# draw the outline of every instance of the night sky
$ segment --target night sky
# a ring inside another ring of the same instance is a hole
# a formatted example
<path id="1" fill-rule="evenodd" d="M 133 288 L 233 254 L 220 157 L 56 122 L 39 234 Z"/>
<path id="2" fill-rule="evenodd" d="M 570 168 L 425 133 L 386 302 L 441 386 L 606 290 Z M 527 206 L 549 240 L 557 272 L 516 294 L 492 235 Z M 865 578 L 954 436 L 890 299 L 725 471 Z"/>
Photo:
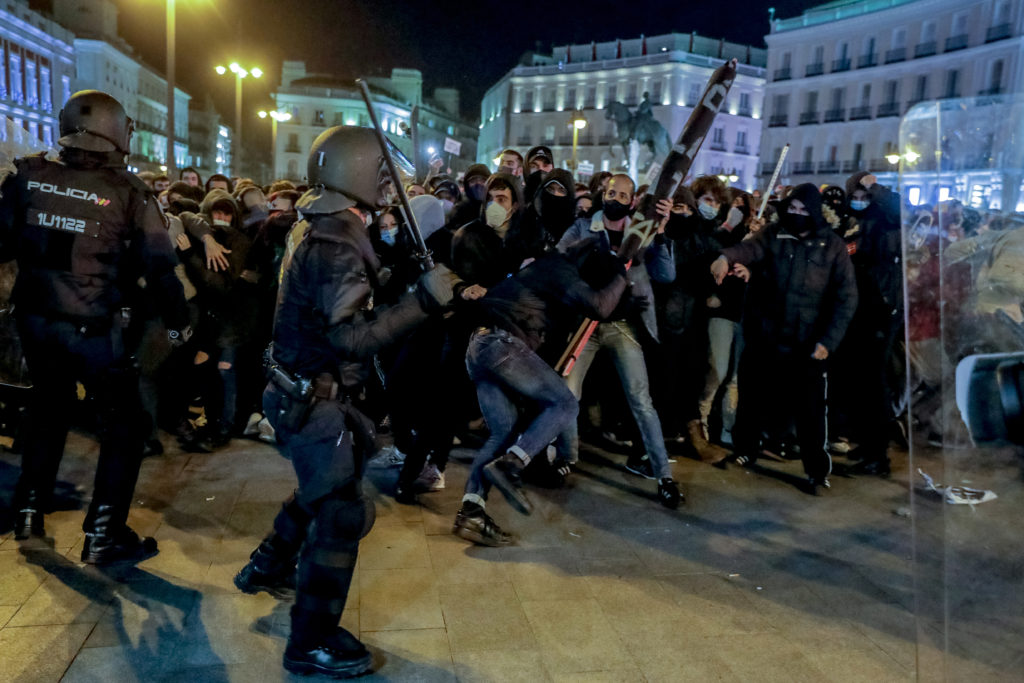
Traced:
<path id="1" fill-rule="evenodd" d="M 232 79 L 215 75 L 213 66 L 234 59 L 244 66 L 259 65 L 267 74 L 260 83 L 246 83 L 244 104 L 249 130 L 262 128 L 253 112 L 269 105 L 283 59 L 305 59 L 308 70 L 330 72 L 342 77 L 390 71 L 392 66 L 418 68 L 424 73 L 425 87 L 450 86 L 461 89 L 463 116 L 475 121 L 482 94 L 530 49 L 550 50 L 552 44 L 581 43 L 686 31 L 761 47 L 768 28 L 768 6 L 775 6 L 779 17 L 793 16 L 823 0 L 777 0 L 773 3 L 741 0 L 731 3 L 701 2 L 612 2 L 605 0 L 559 3 L 535 0 L 445 3 L 450 10 L 430 1 L 400 2 L 393 0 L 245 0 L 177 0 L 177 82 L 199 101 L 209 92 L 221 114 L 233 121 L 234 94 Z M 149 63 L 162 72 L 165 60 L 165 0 L 114 0 L 120 11 L 120 33 Z M 34 7 L 46 9 L 51 0 L 31 0 Z"/>

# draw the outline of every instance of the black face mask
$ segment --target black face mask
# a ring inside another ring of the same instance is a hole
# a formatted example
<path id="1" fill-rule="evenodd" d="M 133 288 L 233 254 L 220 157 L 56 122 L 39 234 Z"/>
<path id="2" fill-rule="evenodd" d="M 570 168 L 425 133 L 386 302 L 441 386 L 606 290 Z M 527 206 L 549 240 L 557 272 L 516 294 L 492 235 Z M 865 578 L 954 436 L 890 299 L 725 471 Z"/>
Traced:
<path id="1" fill-rule="evenodd" d="M 799 214 L 786 213 L 784 225 L 789 233 L 798 236 L 808 232 L 813 232 L 816 224 L 814 220 L 811 216 L 806 216 Z"/>
<path id="2" fill-rule="evenodd" d="M 575 199 L 570 196 L 557 196 L 542 189 L 538 208 L 545 227 L 551 232 L 562 233 L 576 220 L 575 205 Z"/>
<path id="3" fill-rule="evenodd" d="M 617 221 L 627 216 L 630 210 L 630 206 L 622 203 L 616 200 L 604 200 L 603 213 L 610 221 Z"/>
<path id="4" fill-rule="evenodd" d="M 473 200 L 481 203 L 486 197 L 487 189 L 485 184 L 475 184 L 467 187 L 467 196 Z"/>

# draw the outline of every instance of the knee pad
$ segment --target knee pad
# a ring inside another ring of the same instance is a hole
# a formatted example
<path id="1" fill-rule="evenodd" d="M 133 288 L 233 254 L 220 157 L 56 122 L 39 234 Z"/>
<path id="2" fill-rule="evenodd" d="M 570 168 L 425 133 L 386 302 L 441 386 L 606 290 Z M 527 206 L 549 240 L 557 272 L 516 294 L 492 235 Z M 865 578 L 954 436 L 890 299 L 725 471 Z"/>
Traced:
<path id="1" fill-rule="evenodd" d="M 368 534 L 375 520 L 375 510 L 372 501 L 362 496 L 347 498 L 336 497 L 332 495 L 322 502 L 316 516 L 308 543 L 312 545 L 311 560 L 318 565 L 332 567 L 347 567 L 354 566 L 359 540 Z"/>

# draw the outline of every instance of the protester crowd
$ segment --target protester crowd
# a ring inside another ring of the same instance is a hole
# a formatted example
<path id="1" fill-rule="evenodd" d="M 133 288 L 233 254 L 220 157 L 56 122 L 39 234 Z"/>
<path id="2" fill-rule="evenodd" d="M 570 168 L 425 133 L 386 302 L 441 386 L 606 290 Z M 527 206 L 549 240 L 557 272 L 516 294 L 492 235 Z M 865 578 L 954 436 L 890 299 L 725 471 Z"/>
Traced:
<path id="1" fill-rule="evenodd" d="M 759 216 L 763 196 L 727 186 L 716 176 L 699 176 L 658 207 L 655 234 L 630 260 L 620 293 L 610 291 L 618 271 L 613 259 L 650 199 L 627 175 L 599 172 L 586 185 L 555 165 L 551 150 L 540 145 L 526 152 L 505 149 L 495 171 L 477 163 L 459 178 L 443 175 L 407 181 L 406 192 L 433 260 L 448 266 L 460 279 L 451 310 L 378 353 L 359 400 L 380 431 L 391 431 L 394 445 L 377 459 L 401 465 L 394 494 L 403 504 L 445 486 L 444 473 L 453 445 L 479 447 L 455 532 L 479 543 L 507 543 L 510 539 L 485 512 L 486 491 L 493 480 L 521 512 L 530 504 L 520 485 L 560 487 L 571 474 L 583 442 L 624 453 L 626 470 L 657 483 L 660 502 L 674 508 L 684 499 L 670 467 L 678 455 L 720 466 L 753 465 L 765 454 L 802 459 L 808 479 L 801 488 L 817 495 L 830 486 L 831 455 L 843 455 L 861 474 L 889 475 L 889 439 L 905 436 L 899 427 L 903 316 L 899 197 L 866 172 L 851 176 L 846 187 L 778 187 Z M 168 216 L 195 333 L 190 343 L 172 350 L 144 288 L 135 288 L 129 336 L 142 370 L 142 396 L 154 423 L 146 452 L 160 453 L 157 425 L 176 435 L 184 449 L 209 453 L 236 437 L 275 439 L 261 406 L 264 352 L 271 337 L 281 264 L 297 214 L 294 205 L 306 188 L 281 179 L 263 188 L 250 180 L 214 175 L 204 181 L 194 169 L 182 169 L 177 180 L 144 174 Z M 418 254 L 397 202 L 368 225 L 379 268 L 368 308 L 393 305 L 422 273 Z M 568 307 L 554 320 L 530 321 L 522 292 L 544 299 L 543 287 L 574 288 L 563 280 L 538 284 L 535 274 L 552 252 L 570 256 L 582 289 L 614 299 L 612 306 Z M 480 340 L 491 330 L 527 345 L 521 352 L 553 368 L 587 316 L 600 321 L 571 370 L 530 385 L 531 365 L 516 365 Z M 526 456 L 506 467 L 499 458 L 510 449 Z M 516 444 L 526 437 L 543 440 L 522 450 Z"/>

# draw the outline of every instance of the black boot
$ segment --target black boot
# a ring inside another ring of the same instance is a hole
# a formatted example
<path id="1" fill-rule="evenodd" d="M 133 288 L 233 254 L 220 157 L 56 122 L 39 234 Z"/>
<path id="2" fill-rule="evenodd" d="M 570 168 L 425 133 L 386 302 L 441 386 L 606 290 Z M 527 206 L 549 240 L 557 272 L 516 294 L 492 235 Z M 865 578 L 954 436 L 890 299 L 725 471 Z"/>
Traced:
<path id="1" fill-rule="evenodd" d="M 135 563 L 156 555 L 158 551 L 156 540 L 150 537 L 141 538 L 124 523 L 127 513 L 119 513 L 113 505 L 94 504 L 90 509 L 84 527 L 86 534 L 81 556 L 82 561 L 89 564 L 103 565 L 118 562 L 126 562 Z"/>
<path id="2" fill-rule="evenodd" d="M 273 535 L 261 543 L 252 553 L 249 561 L 234 578 L 234 584 L 245 594 L 254 594 L 263 591 L 280 600 L 293 600 L 295 595 L 295 577 L 297 554 L 280 543 L 276 543 Z"/>
<path id="3" fill-rule="evenodd" d="M 370 670 L 372 657 L 363 644 L 349 632 L 337 625 L 341 614 L 312 612 L 292 607 L 292 629 L 283 658 L 284 668 L 289 672 L 301 675 L 317 674 L 332 678 L 346 678 L 358 676 Z"/>
<path id="4" fill-rule="evenodd" d="M 479 545 L 494 547 L 501 547 L 514 544 L 516 538 L 511 534 L 503 531 L 486 513 L 483 507 L 477 504 L 469 502 L 464 502 L 456 517 L 452 530 L 453 534 Z"/>
<path id="5" fill-rule="evenodd" d="M 45 537 L 44 522 L 44 515 L 39 494 L 37 490 L 29 490 L 18 496 L 15 505 L 17 509 L 17 514 L 14 529 L 14 539 L 19 540 L 25 540 L 31 537 Z"/>

